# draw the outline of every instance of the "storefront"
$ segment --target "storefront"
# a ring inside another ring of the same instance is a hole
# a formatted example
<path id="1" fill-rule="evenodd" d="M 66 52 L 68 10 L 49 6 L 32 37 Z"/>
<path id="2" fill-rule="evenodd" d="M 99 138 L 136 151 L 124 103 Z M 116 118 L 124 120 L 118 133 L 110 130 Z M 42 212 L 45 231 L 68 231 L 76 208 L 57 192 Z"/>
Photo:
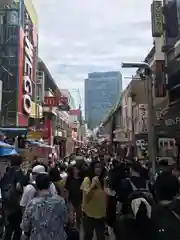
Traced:
<path id="1" fill-rule="evenodd" d="M 167 155 L 171 154 L 171 155 L 176 156 L 177 153 L 176 148 L 178 149 L 180 145 L 180 104 L 176 104 L 175 106 L 169 107 L 163 117 L 157 122 L 156 129 L 156 136 L 157 144 L 158 154 L 162 155 L 162 152 L 166 151 L 167 152 L 166 156 Z"/>
<path id="2" fill-rule="evenodd" d="M 58 158 L 62 158 L 66 156 L 66 141 L 65 130 L 58 130 L 53 138 L 53 145 L 56 147 L 57 151 Z"/>

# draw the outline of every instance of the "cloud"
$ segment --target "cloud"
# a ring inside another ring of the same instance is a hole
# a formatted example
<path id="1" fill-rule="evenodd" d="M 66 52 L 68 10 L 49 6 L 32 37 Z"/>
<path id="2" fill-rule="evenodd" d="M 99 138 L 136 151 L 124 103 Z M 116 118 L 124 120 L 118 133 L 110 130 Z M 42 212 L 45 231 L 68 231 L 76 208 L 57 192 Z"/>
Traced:
<path id="1" fill-rule="evenodd" d="M 44 0 L 36 0 L 35 4 L 39 17 L 39 30 L 40 40 L 39 51 L 40 55 L 47 65 L 60 88 L 66 88 L 79 89 L 83 99 L 84 78 L 86 78 L 89 72 L 102 71 L 121 70 L 121 60 L 122 61 L 139 61 L 144 59 L 152 45 L 150 17 L 150 5 L 153 0 L 138 0 L 138 2 L 133 0 Z M 122 70 L 122 73 L 127 76 L 133 74 L 134 70 Z M 128 84 L 127 78 L 123 83 L 124 87 Z"/>

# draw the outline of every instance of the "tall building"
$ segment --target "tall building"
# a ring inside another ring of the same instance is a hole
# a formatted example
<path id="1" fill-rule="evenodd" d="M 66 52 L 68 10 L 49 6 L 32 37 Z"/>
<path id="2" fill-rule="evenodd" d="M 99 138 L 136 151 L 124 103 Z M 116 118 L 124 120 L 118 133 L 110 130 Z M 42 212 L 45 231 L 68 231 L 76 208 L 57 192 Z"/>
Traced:
<path id="1" fill-rule="evenodd" d="M 122 91 L 122 76 L 120 72 L 118 71 L 113 71 L 111 72 L 97 72 L 88 74 L 88 77 L 89 78 L 85 79 L 85 118 L 88 123 L 88 128 L 91 129 L 95 128 L 103 119 L 114 104 L 115 104 L 119 97 Z"/>
<path id="2" fill-rule="evenodd" d="M 5 6 L 3 6 L 1 1 L 0 8 L 0 62 L 1 67 L 0 70 L 0 78 L 3 84 L 2 101 L 2 107 L 0 124 L 5 125 L 28 126 L 29 119 L 34 108 L 35 108 L 36 94 L 36 72 L 38 49 L 38 30 L 37 15 L 31 0 L 7 0 Z"/>

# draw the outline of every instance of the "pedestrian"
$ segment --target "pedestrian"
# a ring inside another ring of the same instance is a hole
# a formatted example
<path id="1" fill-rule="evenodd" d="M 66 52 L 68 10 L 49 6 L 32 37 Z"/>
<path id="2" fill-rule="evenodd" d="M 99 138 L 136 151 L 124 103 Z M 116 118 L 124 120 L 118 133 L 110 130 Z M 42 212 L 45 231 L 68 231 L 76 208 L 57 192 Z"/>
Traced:
<path id="1" fill-rule="evenodd" d="M 35 184 L 36 178 L 37 176 L 42 174 L 47 175 L 49 174 L 45 171 L 45 170 L 44 166 L 40 165 L 36 165 L 32 170 L 32 182 L 29 183 L 24 189 L 20 203 L 20 205 L 22 209 L 23 212 L 25 208 L 31 200 L 35 197 L 37 192 L 36 189 L 36 182 Z M 57 195 L 57 192 L 55 187 L 53 183 L 51 183 L 50 186 L 50 193 L 53 195 Z"/>
<path id="2" fill-rule="evenodd" d="M 2 205 L 5 217 L 5 231 L 4 240 L 19 240 L 21 235 L 21 230 L 20 225 L 22 217 L 22 215 L 20 205 L 20 201 L 23 190 L 23 188 L 25 177 L 20 167 L 22 160 L 21 156 L 15 155 L 10 158 L 11 165 L 7 170 L 4 176 L 1 180 Z"/>
<path id="3" fill-rule="evenodd" d="M 74 210 L 75 216 L 76 227 L 79 229 L 80 229 L 81 217 L 81 208 L 82 196 L 80 188 L 82 182 L 80 176 L 80 169 L 77 163 L 76 164 L 69 167 L 68 176 L 65 185 L 65 189 L 67 189 L 68 193 L 68 202 L 72 204 Z"/>
<path id="4" fill-rule="evenodd" d="M 161 173 L 160 173 L 157 178 L 154 187 L 156 195 L 157 202 L 152 208 L 152 218 L 154 229 L 154 233 L 153 240 L 170 240 L 168 239 L 179 240 L 180 238 L 180 201 L 178 197 L 179 195 L 179 190 L 180 186 L 178 178 L 169 171 L 165 171 Z"/>
<path id="5" fill-rule="evenodd" d="M 83 183 L 82 181 L 81 189 L 83 192 L 82 210 L 83 214 L 83 218 L 84 238 L 86 240 L 92 240 L 94 231 L 95 230 L 97 238 L 97 240 L 104 240 L 105 238 L 105 227 L 106 205 L 106 195 L 104 189 L 104 170 L 105 172 L 104 166 L 101 162 L 97 161 L 93 161 L 90 166 L 89 172 L 88 176 L 84 178 Z"/>
<path id="6" fill-rule="evenodd" d="M 135 192 L 129 197 L 128 202 L 128 211 L 125 215 L 120 217 L 117 221 L 116 226 L 116 239 L 119 240 L 145 240 L 143 239 L 149 240 L 153 240 L 153 234 L 152 229 L 153 231 L 151 216 L 151 210 L 153 202 L 150 202 L 142 192 Z"/>
<path id="7" fill-rule="evenodd" d="M 65 202 L 63 198 L 57 195 L 56 196 L 52 196 L 49 190 L 50 184 L 49 175 L 41 174 L 36 177 L 37 196 L 32 200 L 28 204 L 25 210 L 22 221 L 21 226 L 23 233 L 22 238 L 32 240 L 60 240 L 58 239 L 65 240 L 66 238 L 66 234 L 64 228 L 65 225 L 67 224 L 68 218 L 67 210 Z"/>

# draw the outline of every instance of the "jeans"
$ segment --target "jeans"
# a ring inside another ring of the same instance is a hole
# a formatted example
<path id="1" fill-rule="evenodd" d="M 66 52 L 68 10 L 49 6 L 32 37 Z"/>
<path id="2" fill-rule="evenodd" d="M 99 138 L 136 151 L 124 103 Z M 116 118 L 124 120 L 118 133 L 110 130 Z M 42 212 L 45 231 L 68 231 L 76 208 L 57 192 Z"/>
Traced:
<path id="1" fill-rule="evenodd" d="M 85 214 L 84 213 L 83 220 L 84 236 L 84 240 L 91 240 L 93 239 L 94 229 L 96 234 L 97 240 L 105 240 L 105 218 L 96 219 L 94 218 L 89 217 Z"/>

